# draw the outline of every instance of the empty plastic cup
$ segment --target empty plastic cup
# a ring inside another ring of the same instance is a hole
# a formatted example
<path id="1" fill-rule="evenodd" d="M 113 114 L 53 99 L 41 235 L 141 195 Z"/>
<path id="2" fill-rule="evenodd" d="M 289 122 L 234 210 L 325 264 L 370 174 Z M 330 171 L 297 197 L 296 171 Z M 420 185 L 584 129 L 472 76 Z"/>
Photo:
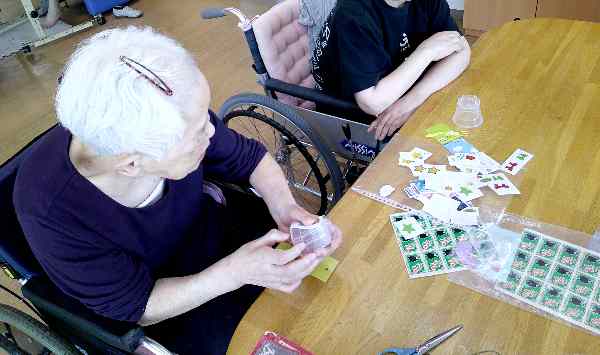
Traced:
<path id="1" fill-rule="evenodd" d="M 457 107 L 455 113 L 453 117 L 453 121 L 458 127 L 467 129 L 479 127 L 483 122 L 483 117 L 481 111 L 480 105 L 480 101 L 478 97 L 473 95 L 463 95 L 458 98 Z"/>

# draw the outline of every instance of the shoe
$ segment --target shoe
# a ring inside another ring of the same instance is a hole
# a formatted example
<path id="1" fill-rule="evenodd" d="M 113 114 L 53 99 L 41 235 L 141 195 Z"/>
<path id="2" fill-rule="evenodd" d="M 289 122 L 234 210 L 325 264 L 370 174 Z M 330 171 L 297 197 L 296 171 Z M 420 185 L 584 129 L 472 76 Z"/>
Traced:
<path id="1" fill-rule="evenodd" d="M 46 16 L 48 12 L 49 4 L 48 0 L 41 0 L 40 2 L 40 6 L 36 10 L 38 14 L 38 17 L 42 17 Z"/>
<path id="2" fill-rule="evenodd" d="M 118 7 L 113 7 L 113 16 L 116 17 L 120 17 L 137 18 L 142 16 L 143 12 L 141 11 L 128 6 L 116 6 Z"/>

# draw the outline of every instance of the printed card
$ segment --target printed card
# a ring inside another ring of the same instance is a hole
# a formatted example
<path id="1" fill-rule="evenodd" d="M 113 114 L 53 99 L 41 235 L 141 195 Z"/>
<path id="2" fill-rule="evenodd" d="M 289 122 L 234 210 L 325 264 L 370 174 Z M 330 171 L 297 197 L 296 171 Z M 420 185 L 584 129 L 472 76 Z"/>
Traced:
<path id="1" fill-rule="evenodd" d="M 457 197 L 462 201 L 467 202 L 479 198 L 483 196 L 483 193 L 477 188 L 471 187 L 473 186 L 463 185 L 462 184 L 457 187 L 458 188 L 456 192 Z"/>
<path id="2" fill-rule="evenodd" d="M 499 195 L 503 196 L 504 195 L 520 194 L 519 190 L 516 187 L 505 175 L 501 173 L 485 175 L 480 178 L 480 183 L 484 183 L 491 189 Z"/>
<path id="3" fill-rule="evenodd" d="M 529 229 L 523 231 L 520 243 L 511 265 L 511 269 L 506 279 L 496 283 L 496 289 L 555 316 L 600 335 L 600 281 L 598 277 L 600 258 L 600 254 Z"/>
<path id="4" fill-rule="evenodd" d="M 424 161 L 431 157 L 432 155 L 432 153 L 420 148 L 416 147 L 411 150 L 410 155 L 413 159 L 417 159 L 423 161 Z"/>
<path id="5" fill-rule="evenodd" d="M 593 304 L 589 312 L 586 320 L 586 324 L 591 327 L 595 329 L 600 331 L 600 305 L 598 304 Z"/>
<path id="6" fill-rule="evenodd" d="M 541 301 L 542 305 L 552 310 L 557 311 L 562 303 L 565 292 L 562 289 L 550 286 L 544 289 Z"/>
<path id="7" fill-rule="evenodd" d="M 413 199 L 417 199 L 419 197 L 420 193 L 420 192 L 414 183 L 410 183 L 410 184 L 404 187 L 403 190 L 408 197 Z"/>
<path id="8" fill-rule="evenodd" d="M 502 165 L 502 170 L 512 175 L 516 175 L 532 158 L 533 160 L 533 155 L 521 149 L 517 149 Z"/>
<path id="9" fill-rule="evenodd" d="M 409 167 L 413 175 L 417 177 L 428 176 L 434 176 L 442 173 L 446 171 L 446 165 L 439 165 L 423 164 L 414 165 Z"/>
<path id="10" fill-rule="evenodd" d="M 394 227 L 399 235 L 407 239 L 413 239 L 424 232 L 424 230 L 419 222 L 413 217 L 410 217 L 397 222 L 393 222 Z"/>
<path id="11" fill-rule="evenodd" d="M 465 269 L 456 256 L 454 250 L 457 242 L 467 238 L 465 230 L 457 227 L 451 227 L 433 220 L 428 215 L 418 212 L 405 212 L 390 215 L 390 219 L 401 254 L 404 261 L 409 278 L 416 278 L 443 274 L 456 271 L 460 271 Z M 405 232 L 402 226 L 409 225 L 415 231 Z M 407 238 L 407 233 L 413 234 L 420 230 L 421 232 L 413 238 Z"/>
<path id="12" fill-rule="evenodd" d="M 420 148 L 416 147 L 409 152 L 399 152 L 399 165 L 411 168 L 409 167 L 416 165 L 422 165 L 428 158 L 432 156 L 432 153 Z"/>
<path id="13" fill-rule="evenodd" d="M 477 152 L 477 149 L 463 138 L 462 137 L 445 144 L 444 146 L 447 151 L 452 154 L 459 153 L 468 153 Z"/>

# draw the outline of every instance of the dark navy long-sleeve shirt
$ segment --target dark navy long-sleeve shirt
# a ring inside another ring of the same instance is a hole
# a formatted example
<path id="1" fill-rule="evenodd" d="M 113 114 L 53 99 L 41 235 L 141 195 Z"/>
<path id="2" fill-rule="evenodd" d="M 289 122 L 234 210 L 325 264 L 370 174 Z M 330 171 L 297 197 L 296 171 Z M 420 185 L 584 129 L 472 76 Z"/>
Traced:
<path id="1" fill-rule="evenodd" d="M 246 138 L 225 127 L 222 122 L 211 113 L 211 120 L 216 129 L 203 161 L 197 170 L 180 180 L 166 180 L 163 196 L 152 205 L 141 208 L 125 207 L 107 196 L 76 171 L 70 160 L 68 152 L 72 136 L 65 128 L 58 126 L 45 135 L 40 143 L 21 165 L 15 186 L 14 201 L 19 220 L 34 254 L 52 281 L 65 293 L 77 299 L 97 313 L 113 319 L 137 322 L 143 314 L 156 278 L 181 275 L 168 275 L 168 260 L 177 259 L 177 252 L 188 243 L 205 238 L 220 238 L 220 228 L 211 221 L 215 204 L 202 188 L 205 173 L 226 182 L 247 183 L 251 174 L 265 154 L 265 148 L 257 142 Z M 197 250 L 197 258 L 202 258 L 203 250 Z"/>

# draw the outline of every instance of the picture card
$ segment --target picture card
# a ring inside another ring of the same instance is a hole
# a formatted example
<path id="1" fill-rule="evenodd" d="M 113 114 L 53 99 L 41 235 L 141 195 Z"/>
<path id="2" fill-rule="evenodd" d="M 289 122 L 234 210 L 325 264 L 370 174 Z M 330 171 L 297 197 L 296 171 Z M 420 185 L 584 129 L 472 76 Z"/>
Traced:
<path id="1" fill-rule="evenodd" d="M 522 234 L 520 243 L 511 264 L 511 269 L 507 278 L 497 283 L 494 287 L 499 291 L 544 311 L 556 317 L 600 335 L 600 254 L 584 248 L 530 229 L 525 229 Z"/>
<path id="2" fill-rule="evenodd" d="M 400 166 L 410 167 L 415 165 L 419 165 L 423 164 L 425 160 L 432 156 L 432 153 L 420 148 L 416 147 L 409 152 L 399 152 L 399 160 L 398 162 Z"/>
<path id="3" fill-rule="evenodd" d="M 482 176 L 479 181 L 487 186 L 499 195 L 511 195 L 520 194 L 520 192 L 512 182 L 502 173 L 491 174 Z"/>
<path id="4" fill-rule="evenodd" d="M 516 151 L 512 153 L 510 157 L 502 164 L 502 170 L 512 175 L 516 175 L 532 158 L 533 160 L 533 155 L 521 149 L 517 149 Z"/>
<path id="5" fill-rule="evenodd" d="M 454 251 L 458 242 L 466 240 L 467 237 L 466 230 L 458 227 L 440 223 L 423 213 L 415 211 L 413 212 L 398 213 L 390 215 L 390 219 L 398 246 L 400 250 L 409 278 L 417 278 L 444 274 L 452 272 L 465 270 L 465 268 L 460 262 Z M 406 238 L 398 231 L 395 225 L 405 220 L 416 220 L 420 225 L 424 231 L 412 239 Z"/>
<path id="6" fill-rule="evenodd" d="M 452 154 L 459 153 L 468 153 L 477 152 L 477 149 L 463 138 L 462 137 L 445 144 L 444 147 L 448 152 Z"/>

